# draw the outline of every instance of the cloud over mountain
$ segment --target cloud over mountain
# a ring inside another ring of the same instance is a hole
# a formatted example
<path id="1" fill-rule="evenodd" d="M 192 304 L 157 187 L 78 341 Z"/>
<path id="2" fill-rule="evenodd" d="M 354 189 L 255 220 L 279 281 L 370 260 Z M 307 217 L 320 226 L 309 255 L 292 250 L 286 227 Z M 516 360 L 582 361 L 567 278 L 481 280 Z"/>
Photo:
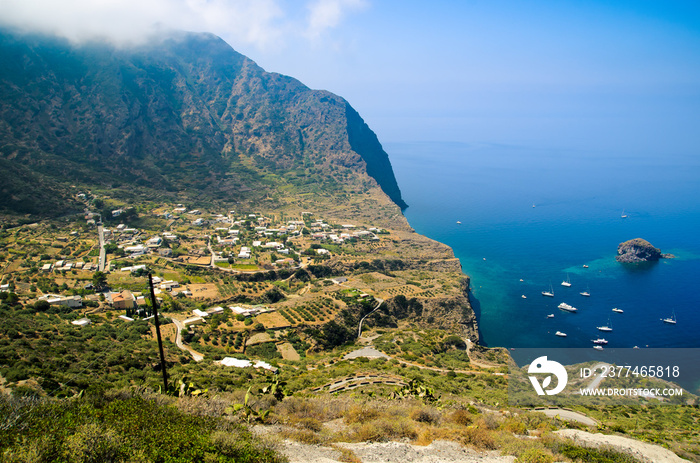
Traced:
<path id="1" fill-rule="evenodd" d="M 250 44 L 262 49 L 282 46 L 287 39 L 299 37 L 314 39 L 340 24 L 347 14 L 362 8 L 367 3 L 363 0 L 309 0 L 304 5 L 286 0 L 70 0 L 58 2 L 52 0 L 0 0 L 0 8 L 3 13 L 0 19 L 0 25 L 23 31 L 48 33 L 64 37 L 74 42 L 98 39 L 108 40 L 120 44 L 140 43 L 159 33 L 171 29 L 213 32 L 225 39 L 230 43 Z"/>

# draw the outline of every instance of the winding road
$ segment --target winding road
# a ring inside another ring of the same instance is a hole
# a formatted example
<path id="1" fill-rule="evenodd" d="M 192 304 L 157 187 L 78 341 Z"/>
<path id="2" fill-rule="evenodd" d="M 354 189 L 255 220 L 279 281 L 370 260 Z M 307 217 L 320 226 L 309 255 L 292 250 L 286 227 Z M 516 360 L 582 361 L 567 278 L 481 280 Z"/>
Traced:
<path id="1" fill-rule="evenodd" d="M 362 318 L 359 323 L 358 330 L 358 334 L 357 339 L 361 338 L 362 332 L 362 325 L 365 319 L 370 315 L 379 309 L 384 300 L 379 298 L 376 298 L 377 304 L 377 306 L 370 312 L 363 317 Z"/>
<path id="2" fill-rule="evenodd" d="M 182 341 L 181 331 L 185 328 L 182 322 L 175 318 L 171 316 L 170 318 L 177 328 L 176 337 L 175 343 L 179 349 L 188 353 L 192 356 L 194 360 L 198 362 L 203 360 L 204 356 L 185 345 Z"/>

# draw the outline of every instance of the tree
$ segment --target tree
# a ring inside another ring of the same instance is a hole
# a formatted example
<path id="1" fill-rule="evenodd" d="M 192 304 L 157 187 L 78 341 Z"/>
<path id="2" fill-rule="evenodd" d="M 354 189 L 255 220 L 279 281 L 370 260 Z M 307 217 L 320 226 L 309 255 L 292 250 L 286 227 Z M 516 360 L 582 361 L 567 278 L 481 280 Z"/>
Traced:
<path id="1" fill-rule="evenodd" d="M 94 287 L 99 290 L 105 287 L 107 283 L 107 276 L 104 272 L 98 271 L 96 271 L 93 275 L 92 282 Z"/>
<path id="2" fill-rule="evenodd" d="M 45 300 L 40 300 L 34 303 L 34 309 L 38 312 L 46 312 L 49 308 L 50 310 L 50 304 Z"/>

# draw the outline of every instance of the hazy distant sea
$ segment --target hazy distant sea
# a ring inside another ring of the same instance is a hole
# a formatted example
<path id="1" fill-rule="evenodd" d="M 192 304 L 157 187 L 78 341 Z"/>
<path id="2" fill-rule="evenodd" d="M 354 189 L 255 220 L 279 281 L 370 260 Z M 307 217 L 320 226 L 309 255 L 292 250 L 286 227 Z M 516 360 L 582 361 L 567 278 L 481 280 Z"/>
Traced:
<path id="1" fill-rule="evenodd" d="M 384 146 L 390 157 L 403 196 L 409 207 L 404 214 L 417 232 L 452 246 L 470 280 L 483 343 L 488 346 L 517 347 L 590 347 L 592 338 L 605 337 L 612 347 L 700 347 L 700 158 L 690 155 L 621 153 L 490 145 L 470 145 L 454 143 L 389 143 Z M 625 267 L 614 260 L 618 243 L 639 236 L 665 252 L 675 254 L 678 258 L 643 267 Z M 580 309 L 575 315 L 556 308 L 563 301 Z M 677 325 L 664 324 L 660 319 L 676 314 Z M 601 334 L 596 327 L 610 323 L 614 331 Z M 542 297 L 541 292 L 549 289 L 552 284 L 555 298 Z M 560 284 L 568 275 L 572 285 L 569 289 Z M 556 330 L 568 333 L 566 338 L 555 337 Z M 624 310 L 622 314 L 611 312 L 614 307 Z M 578 294 L 588 289 L 590 298 Z"/>

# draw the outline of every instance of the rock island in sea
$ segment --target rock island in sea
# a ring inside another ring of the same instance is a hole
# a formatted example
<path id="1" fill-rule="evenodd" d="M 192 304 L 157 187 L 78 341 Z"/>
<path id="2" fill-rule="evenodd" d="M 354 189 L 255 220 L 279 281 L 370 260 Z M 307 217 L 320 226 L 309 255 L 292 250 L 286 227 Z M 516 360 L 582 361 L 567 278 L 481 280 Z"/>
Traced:
<path id="1" fill-rule="evenodd" d="M 647 241 L 641 238 L 637 238 L 623 242 L 618 245 L 616 260 L 619 262 L 624 263 L 654 262 L 664 258 L 672 258 L 676 256 L 669 254 L 664 254 L 657 248 Z"/>

